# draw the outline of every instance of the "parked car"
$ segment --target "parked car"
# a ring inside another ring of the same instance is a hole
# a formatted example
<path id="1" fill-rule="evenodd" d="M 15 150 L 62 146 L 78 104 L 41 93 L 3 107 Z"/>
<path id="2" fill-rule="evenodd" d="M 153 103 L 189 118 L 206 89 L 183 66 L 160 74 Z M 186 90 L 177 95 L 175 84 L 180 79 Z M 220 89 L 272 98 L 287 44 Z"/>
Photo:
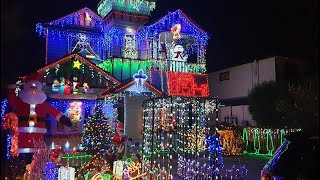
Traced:
<path id="1" fill-rule="evenodd" d="M 261 173 L 261 180 L 308 180 L 319 179 L 320 175 L 320 171 L 318 170 L 319 146 L 319 135 L 312 135 L 303 131 L 298 131 L 286 135 L 286 139 L 283 143 L 278 149 L 275 153 L 273 157 L 267 162 L 263 169 Z"/>

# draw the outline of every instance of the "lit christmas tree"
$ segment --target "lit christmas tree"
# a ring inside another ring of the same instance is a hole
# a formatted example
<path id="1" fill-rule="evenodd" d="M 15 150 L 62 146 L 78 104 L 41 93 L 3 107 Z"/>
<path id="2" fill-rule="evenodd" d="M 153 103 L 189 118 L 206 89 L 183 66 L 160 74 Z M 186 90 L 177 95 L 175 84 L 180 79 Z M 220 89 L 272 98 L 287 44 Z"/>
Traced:
<path id="1" fill-rule="evenodd" d="M 84 130 L 81 139 L 81 146 L 83 149 L 83 151 L 90 152 L 95 152 L 112 150 L 112 140 L 111 140 L 113 133 L 114 133 L 112 128 L 108 123 L 108 119 L 105 118 L 103 113 L 102 106 L 103 105 L 98 105 L 94 108 L 94 112 L 92 117 L 90 117 L 84 125 Z"/>

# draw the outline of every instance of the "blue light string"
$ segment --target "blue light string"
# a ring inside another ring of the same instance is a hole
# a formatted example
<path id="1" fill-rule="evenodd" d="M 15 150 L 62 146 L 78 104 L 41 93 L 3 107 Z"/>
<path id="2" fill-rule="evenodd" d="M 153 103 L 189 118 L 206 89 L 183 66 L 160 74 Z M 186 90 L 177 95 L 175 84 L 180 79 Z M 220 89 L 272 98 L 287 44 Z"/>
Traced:
<path id="1" fill-rule="evenodd" d="M 7 134 L 7 147 L 6 156 L 8 160 L 10 157 L 11 142 L 11 135 L 9 134 Z"/>
<path id="2" fill-rule="evenodd" d="M 2 119 L 1 123 L 1 127 L 3 126 L 5 115 L 6 109 L 8 105 L 8 103 L 7 99 L 3 99 L 1 102 L 1 119 Z M 8 160 L 10 157 L 11 141 L 11 135 L 9 134 L 7 134 L 7 140 L 6 138 L 7 142 L 6 157 Z"/>
<path id="3" fill-rule="evenodd" d="M 103 107 L 108 105 L 108 103 L 107 103 L 103 100 L 93 101 L 85 100 L 80 102 L 82 102 L 82 107 L 85 111 L 85 118 L 87 118 L 93 112 L 91 112 L 93 109 L 97 104 L 101 104 Z M 62 112 L 66 112 L 68 109 L 70 105 L 70 103 L 77 101 L 78 100 L 49 100 L 49 103 L 60 111 Z"/>
<path id="4" fill-rule="evenodd" d="M 150 37 L 156 36 L 160 33 L 166 31 L 170 31 L 171 26 L 172 26 L 176 23 L 184 23 L 185 27 L 186 34 L 191 35 L 191 37 L 187 37 L 187 39 L 194 38 L 198 42 L 191 46 L 186 50 L 191 54 L 193 54 L 189 52 L 196 52 L 198 45 L 202 46 L 206 46 L 209 39 L 208 34 L 202 31 L 187 18 L 182 12 L 183 11 L 178 10 L 165 16 L 158 22 L 149 26 L 146 26 L 137 32 L 137 42 L 141 42 L 147 38 L 152 38 Z M 102 49 L 107 50 L 111 48 L 114 42 L 118 45 L 122 45 L 124 42 L 124 36 L 126 33 L 126 29 L 113 27 L 108 30 L 102 20 L 97 19 L 97 23 L 98 23 L 101 31 L 96 34 L 85 32 L 86 35 L 92 44 L 96 44 L 96 42 L 100 42 Z M 42 23 L 36 23 L 36 31 L 39 36 L 45 37 L 48 33 L 53 39 L 57 38 L 63 38 L 73 36 L 75 36 L 81 32 L 68 31 L 68 29 L 54 30 L 51 27 L 48 32 L 48 27 L 44 27 Z M 81 17 L 79 13 L 74 13 L 73 15 L 69 15 L 64 18 L 51 23 L 48 25 L 55 26 L 65 28 L 66 25 L 74 25 L 73 19 Z M 92 17 L 95 18 L 95 16 Z"/>
<path id="5" fill-rule="evenodd" d="M 5 111 L 6 113 L 6 109 L 8 105 L 8 103 L 7 99 L 3 99 L 1 102 L 1 120 L 2 118 L 1 124 L 1 128 L 3 126 Z"/>
<path id="6" fill-rule="evenodd" d="M 49 161 L 50 162 L 47 162 L 44 168 L 45 180 L 57 180 L 58 178 L 58 170 L 56 166 L 53 162 Z"/>

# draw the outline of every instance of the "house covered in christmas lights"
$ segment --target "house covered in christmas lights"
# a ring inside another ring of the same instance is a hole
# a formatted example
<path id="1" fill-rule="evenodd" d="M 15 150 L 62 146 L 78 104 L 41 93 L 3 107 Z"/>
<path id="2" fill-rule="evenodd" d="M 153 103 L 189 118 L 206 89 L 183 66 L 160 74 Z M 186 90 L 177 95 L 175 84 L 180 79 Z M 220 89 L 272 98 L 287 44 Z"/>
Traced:
<path id="1" fill-rule="evenodd" d="M 209 157 L 208 165 L 213 168 L 216 157 L 216 148 L 220 148 L 217 138 L 206 135 L 212 133 L 207 122 L 211 119 L 207 115 L 216 111 L 218 102 L 214 100 L 210 101 L 205 99 L 209 94 L 208 76 L 206 72 L 206 47 L 209 37 L 207 33 L 194 23 L 180 9 L 169 13 L 152 24 L 146 25 L 148 18 L 155 7 L 155 0 L 101 0 L 98 6 L 97 13 L 88 8 L 84 8 L 53 21 L 36 25 L 36 32 L 46 39 L 45 66 L 35 71 L 44 77 L 46 84 L 43 89 L 47 95 L 49 103 L 69 117 L 73 123 L 70 129 L 48 116 L 47 121 L 46 144 L 66 145 L 72 148 L 79 148 L 85 122 L 92 122 L 93 111 L 97 104 L 102 105 L 103 115 L 114 129 L 120 121 L 124 123 L 124 133 L 136 142 L 143 143 L 143 157 L 144 163 L 143 172 L 152 171 L 152 176 L 160 174 L 159 178 L 172 179 L 172 159 L 173 153 L 180 151 L 178 169 L 179 176 L 187 178 L 194 175 L 188 175 L 183 167 L 189 166 L 200 157 L 199 152 L 207 151 L 205 157 Z M 208 168 L 200 176 L 213 177 L 213 169 Z M 159 158 L 161 153 L 161 164 L 167 164 L 161 168 Z M 204 148 L 209 144 L 209 149 Z M 155 157 L 156 153 L 160 155 Z"/>
<path id="2" fill-rule="evenodd" d="M 38 70 L 46 79 L 46 92 L 50 98 L 50 103 L 64 112 L 70 112 L 70 108 L 74 108 L 75 104 L 81 108 L 81 116 L 75 116 L 74 125 L 70 130 L 51 120 L 48 134 L 52 137 L 69 135 L 78 136 L 82 131 L 82 127 L 85 120 L 90 114 L 92 107 L 98 102 L 105 103 L 105 115 L 113 122 L 121 121 L 125 123 L 125 133 L 137 141 L 142 141 L 142 101 L 151 97 L 168 95 L 181 96 L 204 97 L 209 96 L 208 79 L 206 74 L 205 59 L 206 44 L 209 38 L 207 33 L 195 24 L 180 10 L 172 12 L 161 18 L 153 24 L 145 26 L 148 18 L 155 7 L 155 1 L 138 1 L 134 4 L 130 1 L 114 0 L 104 0 L 99 3 L 97 13 L 87 7 L 48 23 L 38 23 L 36 27 L 37 34 L 46 38 L 46 51 L 45 62 L 46 66 Z M 76 146 L 76 142 L 71 146 Z"/>

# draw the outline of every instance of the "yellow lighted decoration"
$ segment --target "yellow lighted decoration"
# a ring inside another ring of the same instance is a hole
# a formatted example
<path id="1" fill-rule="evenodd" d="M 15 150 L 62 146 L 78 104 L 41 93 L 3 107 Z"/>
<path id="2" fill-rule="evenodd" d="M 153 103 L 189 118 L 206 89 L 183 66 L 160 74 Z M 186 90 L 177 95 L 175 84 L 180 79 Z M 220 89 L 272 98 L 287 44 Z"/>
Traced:
<path id="1" fill-rule="evenodd" d="M 142 177 L 147 174 L 145 173 L 141 174 L 141 170 L 142 166 L 140 162 L 133 162 L 131 158 L 128 158 L 125 163 L 126 163 L 126 168 L 124 170 L 124 174 L 126 174 L 129 178 L 131 180 L 136 179 L 140 177 Z"/>
<path id="2" fill-rule="evenodd" d="M 85 20 L 89 22 L 91 22 L 92 19 L 91 18 L 88 12 L 85 12 Z"/>
<path id="3" fill-rule="evenodd" d="M 237 137 L 236 133 L 232 130 L 218 130 L 218 132 L 221 138 L 222 150 L 223 154 L 228 155 L 235 155 L 242 154 L 242 150 L 241 145 L 242 142 L 240 137 Z"/>
<path id="4" fill-rule="evenodd" d="M 109 174 L 96 173 L 90 180 L 111 180 L 111 175 Z"/>
<path id="5" fill-rule="evenodd" d="M 181 37 L 180 33 L 181 29 L 181 25 L 180 24 L 175 24 L 171 29 L 172 34 L 173 32 L 173 39 L 180 39 Z"/>
<path id="6" fill-rule="evenodd" d="M 165 108 L 162 108 L 160 111 L 160 126 L 164 131 L 169 132 L 171 128 L 172 124 L 172 118 L 168 117 L 170 113 L 170 110 Z"/>
<path id="7" fill-rule="evenodd" d="M 30 127 L 33 127 L 37 122 L 37 114 L 30 114 L 29 117 L 28 122 Z"/>
<path id="8" fill-rule="evenodd" d="M 70 103 L 69 113 L 69 117 L 71 121 L 76 122 L 80 121 L 81 120 L 82 108 L 82 102 L 74 102 Z"/>
<path id="9" fill-rule="evenodd" d="M 192 129 L 190 130 L 189 131 L 187 135 L 188 145 L 189 148 L 193 149 L 198 148 L 200 150 L 204 148 L 205 148 L 205 129 L 202 128 L 198 126 L 198 128 L 196 125 L 192 125 Z"/>
<path id="10" fill-rule="evenodd" d="M 73 68 L 77 68 L 80 69 L 81 63 L 79 60 L 75 60 L 77 61 L 73 61 Z"/>
<path id="11" fill-rule="evenodd" d="M 114 180 L 122 180 L 122 177 L 118 176 L 114 176 L 113 179 Z"/>

